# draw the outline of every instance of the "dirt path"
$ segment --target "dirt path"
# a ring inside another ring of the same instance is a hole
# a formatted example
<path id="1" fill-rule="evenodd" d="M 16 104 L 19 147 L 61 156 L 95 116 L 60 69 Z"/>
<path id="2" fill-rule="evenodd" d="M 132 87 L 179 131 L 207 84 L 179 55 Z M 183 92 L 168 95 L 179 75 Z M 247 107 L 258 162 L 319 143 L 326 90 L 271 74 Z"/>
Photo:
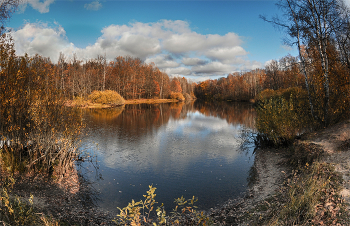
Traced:
<path id="1" fill-rule="evenodd" d="M 219 208 L 213 210 L 212 215 L 219 223 L 218 225 L 250 225 L 250 218 L 246 216 L 259 213 L 257 206 L 269 197 L 275 194 L 282 184 L 286 176 L 290 173 L 291 169 L 283 163 L 285 159 L 284 151 L 271 149 L 256 150 L 255 160 L 254 164 L 256 181 L 244 198 L 236 200 L 230 200 Z M 343 184 L 344 189 L 340 192 L 347 203 L 350 203 L 350 119 L 320 131 L 306 135 L 303 139 L 297 142 L 304 143 L 308 145 L 317 146 L 317 150 L 323 151 L 323 156 L 321 160 L 334 165 L 336 171 L 340 173 L 344 179 Z M 348 207 L 350 212 L 350 205 Z"/>
<path id="2" fill-rule="evenodd" d="M 273 194 L 278 190 L 284 179 L 286 174 L 290 169 L 286 166 L 282 164 L 285 156 L 276 150 L 272 149 L 270 150 L 257 150 L 256 155 L 255 168 L 258 174 L 257 178 L 257 182 L 252 186 L 251 191 L 254 196 L 254 202 L 258 202 L 263 200 L 267 198 Z"/>
<path id="3" fill-rule="evenodd" d="M 309 136 L 307 140 L 303 141 L 312 144 L 316 144 L 319 148 L 325 152 L 322 161 L 333 164 L 337 172 L 341 173 L 343 180 L 343 189 L 341 192 L 341 194 L 347 203 L 350 203 L 350 119 L 339 123 L 332 126 Z M 347 206 L 348 210 L 350 210 L 350 206 Z"/>

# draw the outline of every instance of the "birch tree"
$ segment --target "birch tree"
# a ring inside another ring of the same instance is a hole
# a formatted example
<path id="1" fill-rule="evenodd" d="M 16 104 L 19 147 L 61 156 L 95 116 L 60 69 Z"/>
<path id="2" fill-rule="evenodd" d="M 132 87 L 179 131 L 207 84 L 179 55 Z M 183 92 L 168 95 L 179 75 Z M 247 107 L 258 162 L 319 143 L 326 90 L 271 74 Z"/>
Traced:
<path id="1" fill-rule="evenodd" d="M 329 112 L 330 106 L 330 94 L 331 90 L 330 83 L 330 48 L 337 44 L 337 39 L 340 41 L 339 37 L 344 37 L 344 35 L 339 33 L 339 27 L 348 24 L 348 15 L 345 10 L 339 11 L 341 5 L 344 9 L 345 5 L 342 0 L 280 0 L 277 4 L 279 8 L 283 11 L 285 17 L 284 21 L 277 17 L 275 17 L 270 20 L 266 19 L 266 17 L 261 17 L 266 21 L 270 22 L 286 31 L 290 39 L 288 39 L 288 43 L 298 47 L 301 69 L 305 78 L 305 84 L 308 92 L 309 102 L 311 113 L 315 119 L 322 121 L 324 125 L 328 125 L 330 121 L 330 116 Z M 307 51 L 308 49 L 312 50 L 314 59 L 312 60 L 320 62 L 322 75 L 323 97 L 322 115 L 315 115 L 314 102 L 312 98 L 309 81 L 309 76 L 307 71 L 308 63 L 309 64 Z M 343 55 L 347 55 L 345 51 Z"/>

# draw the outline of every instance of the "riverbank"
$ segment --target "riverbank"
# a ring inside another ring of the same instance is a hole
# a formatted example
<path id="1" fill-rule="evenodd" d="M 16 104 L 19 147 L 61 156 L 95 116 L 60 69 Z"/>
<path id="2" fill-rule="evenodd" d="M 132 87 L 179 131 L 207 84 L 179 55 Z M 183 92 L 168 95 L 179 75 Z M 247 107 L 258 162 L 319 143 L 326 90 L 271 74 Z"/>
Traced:
<path id="1" fill-rule="evenodd" d="M 300 140 L 296 140 L 292 147 L 275 149 L 260 149 L 256 151 L 254 175 L 256 182 L 242 199 L 235 200 L 229 200 L 219 208 L 212 209 L 210 214 L 218 225 L 335 225 L 349 225 L 350 181 L 350 120 L 346 120 L 328 128 L 316 132 L 303 135 Z"/>
<path id="2" fill-rule="evenodd" d="M 265 149 L 257 149 L 255 155 L 254 169 L 250 173 L 250 180 L 254 182 L 252 186 L 242 198 L 235 200 L 229 200 L 219 207 L 210 210 L 206 213 L 213 219 L 215 225 L 275 225 L 275 221 L 292 222 L 290 218 L 294 216 L 294 223 L 300 225 L 306 225 L 301 222 L 303 217 L 307 218 L 310 224 L 319 225 L 350 225 L 347 218 L 350 208 L 344 204 L 350 203 L 350 119 L 323 130 L 303 135 L 300 139 L 295 141 L 293 148 Z M 101 210 L 93 204 L 94 191 L 79 178 L 79 191 L 75 192 L 46 180 L 33 180 L 27 178 L 15 184 L 12 192 L 26 199 L 32 194 L 37 211 L 43 213 L 67 224 L 86 225 L 115 225 L 113 219 L 117 216 Z M 294 212 L 283 212 L 284 208 L 294 206 L 287 206 L 292 203 L 295 207 Z M 294 188 L 294 201 L 288 194 L 292 193 Z M 306 217 L 304 211 L 309 211 Z"/>
<path id="3" fill-rule="evenodd" d="M 110 108 L 117 107 L 119 106 L 109 104 L 105 104 L 93 103 L 91 101 L 87 100 L 82 100 L 78 99 L 80 100 L 72 100 L 66 101 L 64 105 L 68 107 L 90 108 Z M 136 104 L 151 104 L 170 103 L 179 102 L 179 100 L 175 99 L 131 99 L 129 100 L 125 100 L 125 105 Z"/>

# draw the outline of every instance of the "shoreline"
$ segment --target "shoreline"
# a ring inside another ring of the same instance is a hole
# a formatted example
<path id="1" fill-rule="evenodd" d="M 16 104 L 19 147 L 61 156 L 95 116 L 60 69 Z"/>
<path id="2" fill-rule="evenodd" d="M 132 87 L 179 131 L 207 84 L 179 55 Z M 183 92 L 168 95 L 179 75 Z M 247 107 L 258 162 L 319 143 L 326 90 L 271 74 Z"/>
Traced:
<path id="1" fill-rule="evenodd" d="M 261 219 L 268 220 L 276 209 L 277 207 L 281 208 L 286 204 L 282 197 L 288 189 L 286 187 L 291 186 L 290 182 L 291 178 L 295 177 L 295 170 L 302 174 L 313 177 L 314 175 L 306 170 L 309 167 L 303 168 L 295 168 L 286 162 L 291 158 L 287 148 L 275 148 L 257 149 L 254 165 L 256 168 L 256 181 L 243 197 L 235 200 L 229 200 L 221 206 L 211 210 L 209 214 L 214 220 L 217 225 L 238 225 L 242 226 L 255 225 L 261 225 Z M 350 165 L 350 119 L 348 119 L 326 128 L 312 133 L 304 134 L 300 140 L 295 140 L 294 149 L 312 148 L 312 152 L 303 155 L 307 158 L 317 156 L 310 164 L 330 165 L 334 167 L 334 172 L 339 175 L 342 180 L 335 182 L 339 184 L 340 189 L 329 194 L 328 200 L 334 200 L 329 202 L 317 201 L 315 208 L 317 211 L 312 219 L 314 223 L 322 225 L 326 220 L 329 222 L 345 222 L 349 226 L 350 220 L 345 217 L 350 215 L 350 177 L 349 173 Z M 331 215 L 333 217 L 327 218 L 323 218 Z M 305 191 L 310 188 L 304 187 Z"/>
<path id="2" fill-rule="evenodd" d="M 241 198 L 234 199 L 230 199 L 218 206 L 204 212 L 214 220 L 215 225 L 256 225 L 256 219 L 272 209 L 274 204 L 280 202 L 278 199 L 278 193 L 287 179 L 292 173 L 292 167 L 286 163 L 288 158 L 288 154 L 286 149 L 267 148 L 269 149 L 256 149 L 254 165 L 256 180 L 253 184 Z M 34 195 L 34 203 L 38 206 L 38 210 L 63 222 L 77 223 L 84 225 L 114 225 L 112 220 L 117 216 L 102 210 L 98 206 L 85 205 L 82 200 L 85 192 L 89 193 L 88 188 L 84 187 L 83 183 L 78 183 L 82 186 L 79 193 L 75 196 L 64 189 L 59 188 L 55 183 L 48 183 L 44 181 L 34 182 L 27 179 L 19 183 L 19 190 L 14 189 L 14 193 L 19 192 L 20 196 L 26 198 L 30 196 L 29 192 Z M 350 177 L 348 173 L 350 166 L 350 120 L 346 120 L 328 128 L 315 132 L 303 135 L 301 139 L 296 141 L 297 144 L 310 145 L 317 145 L 320 152 L 323 151 L 320 161 L 329 163 L 334 165 L 336 172 L 339 172 L 343 178 L 343 188 L 340 193 L 345 203 L 350 203 Z M 29 191 L 28 186 L 34 190 Z M 350 212 L 349 207 L 345 211 Z"/>
<path id="3" fill-rule="evenodd" d="M 121 107 L 126 105 L 141 104 L 151 104 L 170 103 L 175 103 L 180 102 L 179 100 L 175 99 L 131 99 L 129 100 L 125 100 L 124 104 L 117 105 L 113 104 L 104 104 L 92 103 L 89 101 L 79 101 L 69 100 L 64 102 L 64 106 L 69 107 L 88 108 L 108 108 Z"/>

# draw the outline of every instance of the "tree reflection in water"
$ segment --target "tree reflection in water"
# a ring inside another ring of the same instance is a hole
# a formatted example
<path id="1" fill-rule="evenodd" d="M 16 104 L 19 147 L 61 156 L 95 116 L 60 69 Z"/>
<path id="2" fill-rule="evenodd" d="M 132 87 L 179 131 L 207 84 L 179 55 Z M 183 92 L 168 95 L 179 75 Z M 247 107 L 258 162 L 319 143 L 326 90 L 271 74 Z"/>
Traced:
<path id="1" fill-rule="evenodd" d="M 173 206 L 173 199 L 182 195 L 195 195 L 199 197 L 198 205 L 202 208 L 208 208 L 244 192 L 247 185 L 248 172 L 254 160 L 252 143 L 247 141 L 254 130 L 254 121 L 255 113 L 252 105 L 247 103 L 211 103 L 191 102 L 185 103 L 126 105 L 124 109 L 86 109 L 84 119 L 87 124 L 85 132 L 87 136 L 82 140 L 82 148 L 91 154 L 96 155 L 99 162 L 99 168 L 104 180 L 99 180 L 95 173 L 85 177 L 94 183 L 96 190 L 100 192 L 100 199 L 98 203 L 102 208 L 113 211 L 118 207 L 123 207 L 132 199 L 136 200 L 140 199 L 150 183 L 157 187 L 157 201 L 163 202 L 169 211 Z"/>

